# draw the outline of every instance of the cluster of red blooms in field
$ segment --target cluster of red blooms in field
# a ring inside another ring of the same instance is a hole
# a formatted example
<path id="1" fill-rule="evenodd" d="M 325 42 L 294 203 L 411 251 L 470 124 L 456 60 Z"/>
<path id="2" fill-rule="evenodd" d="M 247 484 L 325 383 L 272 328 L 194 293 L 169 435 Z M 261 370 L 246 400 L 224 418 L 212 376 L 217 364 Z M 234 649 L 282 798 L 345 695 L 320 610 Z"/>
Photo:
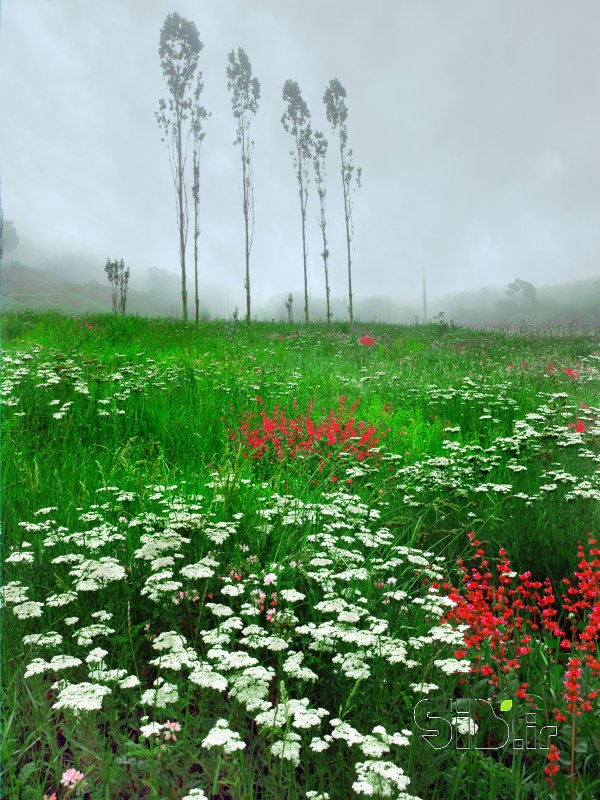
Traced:
<path id="1" fill-rule="evenodd" d="M 457 588 L 446 582 L 444 588 L 455 605 L 443 618 L 442 623 L 456 623 L 468 626 L 464 634 L 464 646 L 454 652 L 457 658 L 470 658 L 472 674 L 488 676 L 490 683 L 498 688 L 501 674 L 518 673 L 525 657 L 546 651 L 548 661 L 553 667 L 564 670 L 563 708 L 573 721 L 583 712 L 593 712 L 600 696 L 600 662 L 597 655 L 600 642 L 600 550 L 595 539 L 588 533 L 588 554 L 582 545 L 578 544 L 578 564 L 573 580 L 563 579 L 564 590 L 561 594 L 564 625 L 560 625 L 556 597 L 550 580 L 533 581 L 529 570 L 519 575 L 513 571 L 505 549 L 500 549 L 496 580 L 480 543 L 472 531 L 468 537 L 478 560 L 478 566 L 467 568 L 460 558 L 458 562 L 462 575 L 462 588 Z M 548 781 L 553 785 L 553 777 L 558 770 L 559 750 L 552 744 L 547 753 L 548 764 L 545 770 Z M 529 684 L 521 682 L 515 695 L 525 700 L 529 699 Z M 557 722 L 564 722 L 568 719 L 558 707 L 551 710 Z M 560 650 L 567 654 L 561 661 Z"/>
<path id="2" fill-rule="evenodd" d="M 236 441 L 239 437 L 247 449 L 244 455 L 257 459 L 281 460 L 289 458 L 311 455 L 321 457 L 321 467 L 325 459 L 342 451 L 354 454 L 359 461 L 369 457 L 384 433 L 378 432 L 374 425 L 356 419 L 354 414 L 359 404 L 359 400 L 346 407 L 346 398 L 342 395 L 337 409 L 330 410 L 324 417 L 317 419 L 313 416 L 312 403 L 309 403 L 306 413 L 299 413 L 298 404 L 294 401 L 295 416 L 288 417 L 285 410 L 276 405 L 271 415 L 262 410 L 258 421 L 254 412 L 247 412 L 244 416 L 238 430 L 231 433 L 231 440 Z"/>
<path id="3" fill-rule="evenodd" d="M 359 344 L 363 346 L 372 347 L 376 344 L 376 337 L 369 335 L 364 335 L 359 339 Z"/>

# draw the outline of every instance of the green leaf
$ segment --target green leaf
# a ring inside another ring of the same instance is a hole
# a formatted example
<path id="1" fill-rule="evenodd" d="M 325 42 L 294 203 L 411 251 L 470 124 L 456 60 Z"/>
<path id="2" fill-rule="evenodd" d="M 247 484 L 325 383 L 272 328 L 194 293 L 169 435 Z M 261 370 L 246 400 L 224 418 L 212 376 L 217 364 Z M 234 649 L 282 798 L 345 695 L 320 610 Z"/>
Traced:
<path id="1" fill-rule="evenodd" d="M 500 711 L 503 712 L 510 711 L 512 707 L 513 703 L 512 699 L 506 699 L 501 702 L 500 707 Z"/>

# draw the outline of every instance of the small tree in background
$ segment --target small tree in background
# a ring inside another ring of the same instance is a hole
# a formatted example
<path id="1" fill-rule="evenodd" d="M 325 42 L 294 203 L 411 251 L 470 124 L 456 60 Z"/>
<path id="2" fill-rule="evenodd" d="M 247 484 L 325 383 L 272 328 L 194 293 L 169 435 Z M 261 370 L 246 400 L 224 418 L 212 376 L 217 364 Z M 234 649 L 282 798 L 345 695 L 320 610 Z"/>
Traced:
<path id="1" fill-rule="evenodd" d="M 327 140 L 321 132 L 315 131 L 313 138 L 313 164 L 315 176 L 315 182 L 319 199 L 320 209 L 319 226 L 321 231 L 323 248 L 321 255 L 323 259 L 325 278 L 327 313 L 327 323 L 331 322 L 332 313 L 330 310 L 330 290 L 328 274 L 328 260 L 329 254 L 327 240 L 325 204 L 326 190 L 325 186 L 326 170 L 326 157 L 328 146 Z"/>
<path id="2" fill-rule="evenodd" d="M 252 76 L 252 69 L 246 52 L 240 47 L 237 51 L 237 57 L 234 49 L 229 52 L 227 70 L 228 88 L 231 92 L 233 115 L 236 122 L 236 137 L 233 145 L 239 145 L 242 165 L 242 196 L 245 231 L 245 257 L 246 321 L 249 325 L 251 320 L 250 256 L 254 229 L 254 203 L 251 155 L 254 144 L 250 137 L 250 126 L 252 118 L 257 112 L 260 95 L 260 85 L 257 79 Z"/>
<path id="3" fill-rule="evenodd" d="M 518 310 L 524 312 L 531 312 L 536 308 L 537 302 L 537 292 L 535 286 L 529 282 L 517 278 L 515 281 L 509 284 L 506 291 L 507 296 L 514 302 Z"/>
<path id="4" fill-rule="evenodd" d="M 199 102 L 200 96 L 203 89 L 202 73 L 198 72 L 191 113 L 191 127 L 193 147 L 192 160 L 193 171 L 192 194 L 194 206 L 194 274 L 195 296 L 195 323 L 199 322 L 198 262 L 199 216 L 200 176 L 200 152 L 201 144 L 205 136 L 204 123 L 209 115 L 205 108 Z"/>
<path id="5" fill-rule="evenodd" d="M 293 321 L 293 296 L 291 292 L 290 292 L 287 300 L 285 304 L 287 310 L 288 316 L 288 322 L 290 325 Z"/>
<path id="6" fill-rule="evenodd" d="M 112 301 L 112 309 L 113 313 L 119 313 L 124 316 L 125 314 L 129 276 L 129 268 L 125 266 L 123 259 L 119 260 L 113 260 L 107 259 L 105 267 L 105 272 L 111 285 Z"/>
<path id="7" fill-rule="evenodd" d="M 345 100 L 347 93 L 345 89 L 337 79 L 331 79 L 325 91 L 323 99 L 326 109 L 327 118 L 334 131 L 339 137 L 345 220 L 347 252 L 349 299 L 349 311 L 350 323 L 353 323 L 353 306 L 351 256 L 351 241 L 353 232 L 352 219 L 352 193 L 354 173 L 356 169 L 356 187 L 360 187 L 361 168 L 356 168 L 353 162 L 353 151 L 347 147 L 347 119 L 348 113 Z"/>
<path id="8" fill-rule="evenodd" d="M 284 129 L 293 136 L 295 149 L 290 151 L 297 178 L 301 212 L 304 289 L 304 305 L 305 323 L 309 322 L 308 299 L 307 269 L 306 218 L 306 210 L 308 198 L 309 173 L 312 150 L 312 133 L 310 123 L 310 113 L 296 81 L 286 80 L 283 89 L 283 99 L 287 104 L 287 108 L 281 119 Z"/>
<path id="9" fill-rule="evenodd" d="M 200 53 L 203 47 L 195 24 L 176 13 L 171 13 L 166 18 L 160 33 L 159 52 L 161 66 L 170 94 L 168 101 L 161 99 L 156 114 L 157 121 L 164 134 L 162 141 L 167 143 L 170 163 L 176 194 L 176 205 L 181 271 L 183 319 L 187 321 L 186 249 L 188 230 L 188 206 L 185 176 L 186 152 L 189 133 L 188 121 L 192 110 L 192 100 L 190 96 Z"/>

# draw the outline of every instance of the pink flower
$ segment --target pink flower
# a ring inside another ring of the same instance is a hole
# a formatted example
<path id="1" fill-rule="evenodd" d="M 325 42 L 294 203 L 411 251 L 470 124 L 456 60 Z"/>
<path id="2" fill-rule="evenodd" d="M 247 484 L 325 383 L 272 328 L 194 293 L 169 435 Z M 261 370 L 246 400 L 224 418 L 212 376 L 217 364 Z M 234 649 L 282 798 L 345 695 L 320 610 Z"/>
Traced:
<path id="1" fill-rule="evenodd" d="M 84 774 L 72 768 L 64 772 L 60 782 L 62 785 L 68 788 L 72 788 L 76 787 L 79 782 L 84 779 Z"/>
<path id="2" fill-rule="evenodd" d="M 181 731 L 181 725 L 177 722 L 172 722 L 168 719 L 167 722 L 163 724 L 164 737 L 167 742 L 170 738 L 175 742 L 177 741 L 177 737 L 175 733 Z"/>
<path id="3" fill-rule="evenodd" d="M 277 575 L 274 573 L 269 573 L 264 576 L 264 583 L 265 587 L 266 585 L 275 584 L 277 581 Z"/>
<path id="4" fill-rule="evenodd" d="M 44 795 L 44 800 L 57 800 L 57 796 L 56 793 L 53 793 L 53 794 L 49 796 L 45 794 Z"/>

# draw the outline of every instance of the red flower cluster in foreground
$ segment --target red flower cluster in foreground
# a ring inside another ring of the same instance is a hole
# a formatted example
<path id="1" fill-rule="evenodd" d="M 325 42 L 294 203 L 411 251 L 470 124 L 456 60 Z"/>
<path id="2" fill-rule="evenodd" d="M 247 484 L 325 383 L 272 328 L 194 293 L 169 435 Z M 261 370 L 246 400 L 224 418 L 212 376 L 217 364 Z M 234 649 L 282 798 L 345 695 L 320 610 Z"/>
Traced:
<path id="1" fill-rule="evenodd" d="M 372 347 L 376 344 L 376 337 L 368 335 L 364 335 L 359 339 L 359 344 L 363 346 Z"/>
<path id="2" fill-rule="evenodd" d="M 348 452 L 354 454 L 360 461 L 373 454 L 372 450 L 378 443 L 381 435 L 372 424 L 354 419 L 354 413 L 358 406 L 358 400 L 347 409 L 343 396 L 337 409 L 331 410 L 322 419 L 314 419 L 312 411 L 312 403 L 308 407 L 306 413 L 298 413 L 298 403 L 294 403 L 296 415 L 288 418 L 285 410 L 276 405 L 272 413 L 260 412 L 260 422 L 253 411 L 244 415 L 238 431 L 231 433 L 231 439 L 235 441 L 240 436 L 243 443 L 248 449 L 245 454 L 257 459 L 267 458 L 279 461 L 300 456 L 315 455 L 328 458 L 337 452 Z"/>
<path id="3" fill-rule="evenodd" d="M 468 625 L 464 635 L 464 648 L 455 652 L 456 657 L 470 657 L 474 674 L 489 676 L 491 684 L 498 687 L 500 676 L 520 670 L 523 660 L 535 648 L 539 654 L 540 647 L 547 649 L 550 663 L 556 663 L 557 641 L 561 650 L 571 652 L 567 664 L 557 666 L 564 668 L 563 698 L 566 702 L 566 711 L 572 718 L 591 711 L 600 694 L 600 688 L 591 690 L 590 680 L 600 678 L 600 662 L 597 657 L 600 640 L 600 550 L 595 539 L 588 534 L 589 555 L 578 544 L 578 564 L 573 580 L 562 579 L 566 590 L 561 595 L 566 628 L 559 626 L 557 603 L 550 580 L 533 581 L 528 571 L 518 575 L 512 569 L 505 550 L 500 548 L 500 558 L 496 566 L 496 580 L 479 542 L 472 531 L 469 538 L 480 566 L 467 569 L 459 559 L 463 585 L 460 589 L 446 583 L 444 587 L 455 604 L 441 621 Z M 546 777 L 551 784 L 558 769 L 558 750 L 553 744 L 547 754 Z M 527 700 L 529 684 L 521 682 L 516 695 Z M 553 709 L 556 721 L 565 721 L 567 717 L 558 709 Z"/>

